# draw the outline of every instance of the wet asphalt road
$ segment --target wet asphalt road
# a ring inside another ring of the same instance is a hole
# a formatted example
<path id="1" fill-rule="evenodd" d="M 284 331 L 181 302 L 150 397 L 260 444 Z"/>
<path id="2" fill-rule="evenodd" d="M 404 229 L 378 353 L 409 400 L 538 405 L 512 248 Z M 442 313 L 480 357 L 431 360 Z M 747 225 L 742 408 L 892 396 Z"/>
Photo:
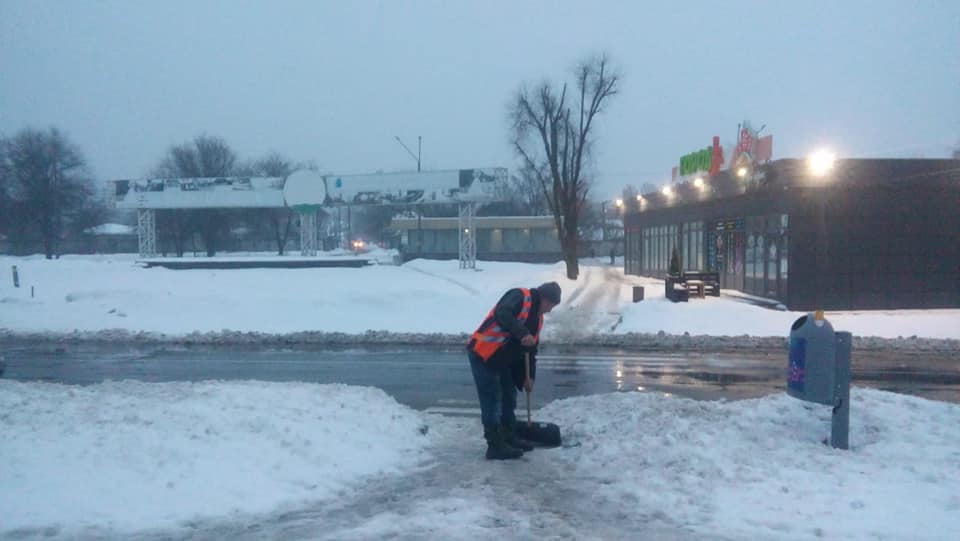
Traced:
<path id="1" fill-rule="evenodd" d="M 446 414 L 472 414 L 476 408 L 476 395 L 465 354 L 462 350 L 410 349 L 358 349 L 342 350 L 152 347 L 139 348 L 96 345 L 6 345 L 0 351 L 6 366 L 2 377 L 22 381 L 43 381 L 85 385 L 110 380 L 132 379 L 146 381 L 250 380 L 337 383 L 379 387 L 402 403 L 417 409 Z M 736 399 L 762 396 L 784 390 L 786 352 L 761 353 L 683 354 L 633 353 L 613 350 L 597 352 L 542 352 L 533 399 L 535 407 L 564 397 L 620 391 L 659 391 L 696 399 Z M 897 353 L 853 353 L 853 384 L 960 403 L 960 360 L 944 356 Z"/>

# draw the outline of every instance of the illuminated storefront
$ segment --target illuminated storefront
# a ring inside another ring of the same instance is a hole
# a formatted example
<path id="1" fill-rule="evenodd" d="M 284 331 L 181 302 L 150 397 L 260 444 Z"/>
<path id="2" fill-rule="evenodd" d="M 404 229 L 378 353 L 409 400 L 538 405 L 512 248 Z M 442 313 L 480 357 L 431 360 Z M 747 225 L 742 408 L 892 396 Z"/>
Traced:
<path id="1" fill-rule="evenodd" d="M 664 277 L 675 249 L 684 270 L 718 271 L 722 287 L 781 302 L 793 311 L 820 308 L 832 310 L 960 307 L 960 160 L 894 159 L 853 159 L 836 161 L 827 171 L 814 171 L 807 160 L 787 159 L 759 163 L 746 161 L 712 173 L 693 170 L 692 178 L 680 178 L 669 190 L 641 194 L 625 203 L 625 271 L 630 274 Z M 692 160 L 702 165 L 706 160 L 701 156 Z"/>

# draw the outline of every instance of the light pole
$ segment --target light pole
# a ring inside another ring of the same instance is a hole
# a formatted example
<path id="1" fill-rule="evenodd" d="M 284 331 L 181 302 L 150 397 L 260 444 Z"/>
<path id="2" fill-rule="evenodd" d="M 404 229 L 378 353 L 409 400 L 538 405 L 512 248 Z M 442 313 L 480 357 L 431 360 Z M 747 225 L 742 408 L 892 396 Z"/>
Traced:
<path id="1" fill-rule="evenodd" d="M 815 249 L 816 272 L 815 311 L 817 321 L 823 319 L 824 304 L 823 291 L 826 281 L 825 276 L 827 255 L 826 238 L 826 210 L 828 191 L 822 188 L 829 182 L 836 158 L 834 154 L 826 150 L 821 150 L 812 154 L 807 161 L 808 170 L 817 180 L 818 187 L 814 192 L 816 198 L 817 212 L 816 216 L 817 242 Z"/>
<path id="2" fill-rule="evenodd" d="M 420 172 L 421 170 L 421 160 L 422 138 L 421 136 L 418 136 L 418 151 L 415 155 L 402 141 L 399 136 L 395 136 L 395 140 L 406 150 L 417 163 L 417 171 Z"/>
<path id="3" fill-rule="evenodd" d="M 606 229 L 606 214 L 605 209 L 606 201 L 601 201 L 602 226 L 602 230 L 601 241 L 604 242 L 606 241 L 607 232 Z"/>
<path id="4" fill-rule="evenodd" d="M 417 172 L 421 172 L 421 159 L 422 137 L 418 135 L 418 151 L 416 155 L 403 143 L 399 136 L 395 136 L 395 140 L 417 161 Z M 417 219 L 418 231 L 418 256 L 422 251 L 422 206 L 418 205 Z"/>

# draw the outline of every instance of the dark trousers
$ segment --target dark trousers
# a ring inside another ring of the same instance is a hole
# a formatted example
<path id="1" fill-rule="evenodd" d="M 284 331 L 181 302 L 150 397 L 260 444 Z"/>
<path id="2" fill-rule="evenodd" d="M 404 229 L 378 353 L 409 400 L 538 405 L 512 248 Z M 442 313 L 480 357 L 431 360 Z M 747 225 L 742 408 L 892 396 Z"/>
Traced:
<path id="1" fill-rule="evenodd" d="M 492 369 L 479 358 L 474 355 L 468 355 L 480 402 L 482 423 L 486 426 L 499 425 L 497 424 L 511 425 L 515 424 L 515 412 L 517 392 L 509 369 L 499 370 Z"/>

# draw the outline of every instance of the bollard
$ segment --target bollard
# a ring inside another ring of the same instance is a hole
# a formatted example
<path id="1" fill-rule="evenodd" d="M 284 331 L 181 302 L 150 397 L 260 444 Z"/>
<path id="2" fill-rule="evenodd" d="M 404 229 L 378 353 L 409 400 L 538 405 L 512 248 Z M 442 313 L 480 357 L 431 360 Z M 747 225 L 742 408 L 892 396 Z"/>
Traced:
<path id="1" fill-rule="evenodd" d="M 850 386 L 850 367 L 852 343 L 852 336 L 850 332 L 839 331 L 835 333 L 836 341 L 835 391 L 836 403 L 832 410 L 831 433 L 831 447 L 848 450 Z"/>
<path id="2" fill-rule="evenodd" d="M 19 280 L 17 266 L 13 264 L 12 268 L 13 282 L 15 288 L 19 288 Z"/>
<path id="3" fill-rule="evenodd" d="M 632 293 L 633 291 L 633 302 L 635 303 L 644 300 L 644 287 L 640 286 L 633 286 Z"/>

